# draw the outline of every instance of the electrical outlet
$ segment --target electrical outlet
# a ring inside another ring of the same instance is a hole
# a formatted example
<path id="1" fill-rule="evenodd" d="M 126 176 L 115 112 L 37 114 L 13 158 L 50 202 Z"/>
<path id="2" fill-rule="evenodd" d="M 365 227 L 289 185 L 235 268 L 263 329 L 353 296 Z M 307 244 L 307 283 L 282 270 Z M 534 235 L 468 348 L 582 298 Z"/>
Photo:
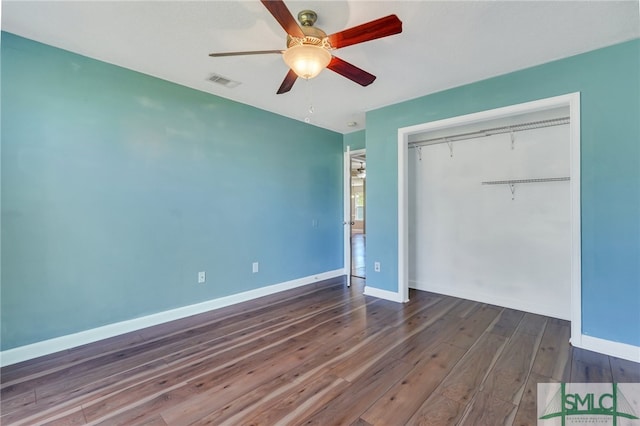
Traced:
<path id="1" fill-rule="evenodd" d="M 376 272 L 380 272 L 381 268 L 380 262 L 374 262 L 374 271 Z"/>
<path id="2" fill-rule="evenodd" d="M 252 267 L 252 272 L 255 273 L 259 272 L 259 262 L 253 262 Z"/>
<path id="3" fill-rule="evenodd" d="M 205 283 L 206 279 L 206 275 L 205 271 L 201 271 L 199 272 L 198 273 L 198 283 Z"/>

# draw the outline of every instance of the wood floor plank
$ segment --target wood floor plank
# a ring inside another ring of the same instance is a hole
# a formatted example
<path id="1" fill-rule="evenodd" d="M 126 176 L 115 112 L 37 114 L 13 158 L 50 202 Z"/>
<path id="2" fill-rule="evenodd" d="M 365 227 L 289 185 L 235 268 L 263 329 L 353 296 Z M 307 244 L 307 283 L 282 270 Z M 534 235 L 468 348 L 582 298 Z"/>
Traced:
<path id="1" fill-rule="evenodd" d="M 573 355 L 571 375 L 571 382 L 578 383 L 607 383 L 612 382 L 613 378 L 610 364 L 608 356 L 579 348 L 573 348 Z"/>
<path id="2" fill-rule="evenodd" d="M 137 426 L 169 426 L 164 420 L 161 416 L 157 416 L 136 425 Z"/>
<path id="3" fill-rule="evenodd" d="M 515 419 L 514 418 L 513 426 L 535 426 L 538 424 L 537 413 L 537 388 L 539 383 L 552 383 L 557 382 L 555 379 L 539 375 L 535 373 L 531 373 L 527 380 L 524 392 L 519 404 Z"/>
<path id="4" fill-rule="evenodd" d="M 617 383 L 640 383 L 640 364 L 630 361 L 614 357 L 609 357 L 611 365 L 613 381 Z"/>
<path id="5" fill-rule="evenodd" d="M 34 377 L 64 368 L 79 362 L 84 362 L 91 357 L 102 356 L 108 351 L 122 350 L 138 343 L 143 342 L 143 338 L 136 332 L 132 332 L 99 341 L 29 360 L 9 366 L 3 367 L 0 371 L 0 387 L 10 386 L 17 378 L 21 383 Z"/>
<path id="6" fill-rule="evenodd" d="M 540 343 L 542 331 L 538 337 L 517 330 L 513 337 L 508 340 L 501 354 L 497 360 L 494 366 L 488 374 L 482 386 L 483 391 L 492 397 L 517 405 L 520 400 L 536 354 Z"/>
<path id="7" fill-rule="evenodd" d="M 541 315 L 530 313 L 525 313 L 523 317 L 518 326 L 518 330 L 522 332 L 531 334 L 538 335 L 541 329 L 545 327 L 548 318 Z"/>
<path id="8" fill-rule="evenodd" d="M 435 348 L 433 352 L 428 354 L 400 381 L 393 386 L 374 404 L 361 416 L 366 421 L 373 424 L 403 424 L 410 418 L 421 405 L 423 400 L 415 396 L 422 396 L 425 400 L 453 368 L 464 354 L 464 350 L 447 343 L 442 343 Z"/>
<path id="9" fill-rule="evenodd" d="M 557 381 L 566 382 L 570 380 L 573 349 L 569 343 L 570 333 L 570 328 L 567 322 L 561 323 L 557 321 L 549 321 L 547 325 L 533 366 L 532 371 L 538 375 L 553 378 Z"/>
<path id="10" fill-rule="evenodd" d="M 480 391 L 475 396 L 470 410 L 465 415 L 459 425 L 485 425 L 490 426 L 507 425 L 512 425 L 517 410 L 517 406 L 508 402 L 492 397 L 489 392 Z"/>
<path id="11" fill-rule="evenodd" d="M 410 337 L 403 342 L 399 344 L 386 355 L 389 357 L 398 359 L 415 366 L 424 356 L 424 352 L 443 342 L 448 336 L 457 331 L 458 325 L 456 322 L 443 317 L 436 320 L 428 327 L 422 331 Z"/>
<path id="12" fill-rule="evenodd" d="M 460 403 L 465 404 L 470 401 L 480 385 L 484 380 L 488 372 L 503 349 L 507 339 L 501 336 L 489 333 L 486 333 L 482 339 L 468 351 L 455 368 L 444 380 L 438 389 L 441 394 L 448 398 Z"/>
<path id="13" fill-rule="evenodd" d="M 426 307 L 407 319 L 405 321 L 390 328 L 388 333 L 383 336 L 379 339 L 364 346 L 358 351 L 331 368 L 330 372 L 351 382 L 380 359 L 388 356 L 394 349 L 403 344 L 409 339 L 424 330 L 444 316 L 451 309 L 456 305 L 456 301 L 443 301 Z"/>
<path id="14" fill-rule="evenodd" d="M 35 390 L 30 390 L 28 391 L 14 395 L 9 398 L 4 398 L 0 399 L 0 412 L 4 414 L 8 414 L 17 410 L 24 410 L 27 406 L 32 406 L 36 403 L 36 399 Z"/>
<path id="15" fill-rule="evenodd" d="M 352 423 L 350 426 L 374 426 L 360 418 L 359 419 Z"/>
<path id="16" fill-rule="evenodd" d="M 446 317 L 450 315 L 451 311 L 456 308 L 460 301 L 453 299 L 445 299 L 428 309 L 428 315 L 425 319 L 427 327 L 418 333 L 413 334 L 403 341 L 397 344 L 387 355 L 415 365 L 422 358 L 424 351 L 440 343 L 457 331 L 458 325 L 456 321 L 452 321 Z"/>
<path id="17" fill-rule="evenodd" d="M 43 426 L 68 426 L 83 425 L 87 424 L 82 411 L 81 407 L 77 407 L 74 411 L 63 417 L 47 422 L 40 424 Z"/>
<path id="18" fill-rule="evenodd" d="M 460 318 L 466 318 L 470 315 L 476 310 L 480 308 L 483 304 L 479 302 L 468 300 L 463 300 L 451 311 L 451 315 L 456 316 Z"/>
<path id="19" fill-rule="evenodd" d="M 434 392 L 418 409 L 412 417 L 408 420 L 407 425 L 426 426 L 448 426 L 457 424 L 464 412 L 465 405 L 449 399 L 438 393 Z"/>
<path id="20" fill-rule="evenodd" d="M 496 322 L 492 326 L 489 330 L 489 332 L 505 337 L 510 337 L 516 329 L 518 325 L 523 318 L 525 313 L 524 312 L 506 308 L 503 308 Z"/>
<path id="21" fill-rule="evenodd" d="M 379 361 L 366 371 L 345 389 L 320 409 L 307 418 L 302 420 L 300 424 L 323 426 L 329 424 L 338 424 L 342 425 L 351 424 L 357 421 L 360 414 L 364 412 L 392 386 L 409 372 L 413 366 L 402 361 L 388 357 Z"/>
<path id="22" fill-rule="evenodd" d="M 487 328 L 496 318 L 500 313 L 502 309 L 487 305 L 480 306 L 459 323 L 460 324 L 456 333 L 445 339 L 445 341 L 464 349 L 470 348 L 487 329 Z"/>
<path id="23" fill-rule="evenodd" d="M 86 411 L 85 419 L 93 425 L 108 426 L 124 426 L 142 424 L 155 421 L 159 417 L 159 413 L 167 406 L 187 401 L 195 395 L 193 389 L 187 386 L 174 385 L 145 398 L 139 399 L 133 403 L 110 406 L 107 412 L 96 410 L 92 407 Z"/>
<path id="24" fill-rule="evenodd" d="M 290 424 L 297 424 L 310 413 L 318 410 L 349 386 L 347 380 L 331 375 L 320 375 L 313 379 L 299 384 L 276 400 L 272 399 L 264 404 L 255 408 L 246 420 L 243 416 L 234 417 L 222 423 L 215 423 L 221 426 L 234 426 L 239 424 L 260 426 L 261 425 Z"/>
<path id="25" fill-rule="evenodd" d="M 112 376 L 105 377 L 85 387 L 77 389 L 72 392 L 68 393 L 63 392 L 59 395 L 54 395 L 44 398 L 36 398 L 36 405 L 30 405 L 19 411 L 7 413 L 3 413 L 2 419 L 9 423 L 24 419 L 27 424 L 34 424 L 41 419 L 52 418 L 56 418 L 60 415 L 65 413 L 71 407 L 75 407 L 106 396 L 122 387 L 126 387 L 153 376 L 162 366 L 167 366 L 162 360 L 148 364 L 144 364 L 134 370 L 124 371 Z"/>

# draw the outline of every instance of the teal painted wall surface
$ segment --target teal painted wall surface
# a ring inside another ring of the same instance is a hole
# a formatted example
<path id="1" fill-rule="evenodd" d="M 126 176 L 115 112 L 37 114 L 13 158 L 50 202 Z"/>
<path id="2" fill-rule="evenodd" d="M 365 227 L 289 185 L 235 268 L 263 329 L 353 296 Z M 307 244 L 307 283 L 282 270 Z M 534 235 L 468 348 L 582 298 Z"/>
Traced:
<path id="1" fill-rule="evenodd" d="M 345 134 L 343 140 L 344 148 L 345 153 L 346 151 L 346 147 L 349 146 L 351 151 L 365 149 L 366 145 L 366 130 L 361 130 L 347 134 Z"/>
<path id="2" fill-rule="evenodd" d="M 1 164 L 2 240 L 1 303 L 2 351 L 7 349 L 282 282 L 342 268 L 342 135 L 277 115 L 34 42 L 2 32 L 2 151 Z M 197 284 L 197 271 L 207 271 L 207 284 Z M 254 260 L 260 262 L 260 272 L 253 275 L 251 267 Z"/>
<path id="3" fill-rule="evenodd" d="M 640 344 L 640 40 L 628 42 L 475 83 L 372 111 L 367 114 L 366 146 L 367 150 L 367 285 L 386 290 L 397 291 L 397 242 L 397 129 L 403 127 L 574 92 L 581 92 L 581 211 L 582 233 L 582 298 L 583 334 L 633 345 Z M 373 261 L 381 261 L 382 268 L 380 273 L 373 272 Z"/>

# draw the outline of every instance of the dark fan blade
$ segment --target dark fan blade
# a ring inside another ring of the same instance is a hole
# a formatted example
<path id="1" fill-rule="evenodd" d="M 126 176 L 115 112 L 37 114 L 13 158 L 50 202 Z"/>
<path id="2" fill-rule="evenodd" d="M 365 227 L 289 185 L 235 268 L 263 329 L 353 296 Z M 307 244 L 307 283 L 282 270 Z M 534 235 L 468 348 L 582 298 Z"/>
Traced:
<path id="1" fill-rule="evenodd" d="M 287 7 L 282 0 L 260 0 L 282 27 L 289 35 L 302 38 L 305 36 L 297 22 Z"/>
<path id="2" fill-rule="evenodd" d="M 363 86 L 367 86 L 373 82 L 377 77 L 337 57 L 333 56 L 327 68 Z"/>
<path id="3" fill-rule="evenodd" d="M 215 57 L 236 56 L 249 55 L 272 54 L 282 54 L 284 50 L 265 50 L 261 51 L 249 51 L 235 52 L 213 53 L 209 54 L 210 57 Z"/>
<path id="4" fill-rule="evenodd" d="M 296 75 L 294 71 L 290 69 L 280 87 L 277 92 L 277 94 L 282 94 L 287 92 L 290 91 L 298 76 Z"/>
<path id="5" fill-rule="evenodd" d="M 385 17 L 354 27 L 342 31 L 328 36 L 329 41 L 332 47 L 339 48 L 380 38 L 400 33 L 402 32 L 402 23 L 395 14 Z"/>

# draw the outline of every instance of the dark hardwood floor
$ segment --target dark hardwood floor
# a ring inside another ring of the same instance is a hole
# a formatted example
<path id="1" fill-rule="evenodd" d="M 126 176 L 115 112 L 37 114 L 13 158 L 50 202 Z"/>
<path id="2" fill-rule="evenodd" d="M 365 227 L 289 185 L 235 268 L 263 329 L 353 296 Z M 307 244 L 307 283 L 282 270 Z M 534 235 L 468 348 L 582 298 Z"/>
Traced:
<path id="1" fill-rule="evenodd" d="M 351 288 L 346 288 L 340 280 L 316 284 L 146 329 L 1 369 L 2 425 L 25 424 L 185 425 L 192 424 L 238 425 L 306 424 L 329 425 L 477 424 L 488 425 L 536 425 L 536 383 L 559 381 L 590 382 L 640 382 L 640 368 L 638 364 L 573 348 L 568 344 L 569 326 L 567 322 L 489 305 L 423 292 L 412 292 L 409 304 L 398 304 L 362 295 L 362 283 L 355 279 Z"/>

